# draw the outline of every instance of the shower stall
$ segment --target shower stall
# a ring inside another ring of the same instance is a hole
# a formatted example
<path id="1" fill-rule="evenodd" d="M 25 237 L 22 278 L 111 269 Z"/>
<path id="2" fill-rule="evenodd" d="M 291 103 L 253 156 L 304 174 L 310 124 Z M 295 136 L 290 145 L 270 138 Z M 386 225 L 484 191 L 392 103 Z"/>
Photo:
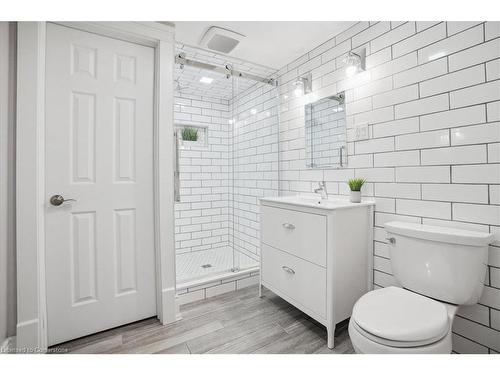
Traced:
<path id="1" fill-rule="evenodd" d="M 207 297 L 221 291 L 231 290 L 256 281 L 259 263 L 259 198 L 265 196 L 275 196 L 279 194 L 278 137 L 279 105 L 276 81 L 272 79 L 276 70 L 183 45 L 177 45 L 177 54 L 174 73 L 174 109 L 176 156 L 176 180 L 175 231 L 177 291 L 182 303 Z"/>

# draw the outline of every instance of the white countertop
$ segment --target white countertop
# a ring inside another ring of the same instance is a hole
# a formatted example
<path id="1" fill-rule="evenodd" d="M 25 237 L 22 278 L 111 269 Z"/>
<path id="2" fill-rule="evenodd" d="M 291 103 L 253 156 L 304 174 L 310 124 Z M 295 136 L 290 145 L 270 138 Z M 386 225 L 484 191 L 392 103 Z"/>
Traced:
<path id="1" fill-rule="evenodd" d="M 353 208 L 363 206 L 370 206 L 375 205 L 375 201 L 364 200 L 360 203 L 351 203 L 348 198 L 340 197 L 331 198 L 325 199 L 317 198 L 313 196 L 298 196 L 268 197 L 259 198 L 262 203 L 271 203 L 286 204 L 305 207 L 329 210 Z"/>

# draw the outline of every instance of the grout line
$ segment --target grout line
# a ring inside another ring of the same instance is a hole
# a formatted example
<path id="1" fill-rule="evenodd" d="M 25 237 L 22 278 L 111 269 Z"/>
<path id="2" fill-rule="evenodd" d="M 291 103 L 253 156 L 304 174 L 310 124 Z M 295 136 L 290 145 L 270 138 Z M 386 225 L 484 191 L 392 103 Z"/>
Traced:
<path id="1" fill-rule="evenodd" d="M 489 350 L 490 348 L 487 346 L 471 339 L 471 338 L 464 336 L 463 335 L 456 332 L 452 331 L 452 333 L 465 339 L 474 343 L 475 344 L 479 345 Z"/>

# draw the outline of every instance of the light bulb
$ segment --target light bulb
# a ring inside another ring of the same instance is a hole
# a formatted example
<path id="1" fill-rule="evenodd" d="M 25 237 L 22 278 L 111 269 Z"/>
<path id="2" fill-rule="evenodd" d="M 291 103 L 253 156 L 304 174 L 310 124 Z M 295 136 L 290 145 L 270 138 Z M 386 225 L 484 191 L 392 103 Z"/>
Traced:
<path id="1" fill-rule="evenodd" d="M 298 98 L 304 95 L 304 83 L 300 80 L 296 82 L 295 83 L 294 96 Z"/>
<path id="2" fill-rule="evenodd" d="M 353 65 L 351 65 L 346 67 L 346 75 L 349 77 L 351 77 L 356 74 L 357 70 L 358 70 L 357 66 Z"/>
<path id="3" fill-rule="evenodd" d="M 209 77 L 201 77 L 199 81 L 199 82 L 207 84 L 211 84 L 212 83 L 214 79 Z"/>
<path id="4" fill-rule="evenodd" d="M 346 74 L 348 77 L 352 77 L 354 75 L 360 70 L 361 64 L 361 58 L 358 54 L 351 52 L 349 52 L 345 62 L 346 62 Z"/>

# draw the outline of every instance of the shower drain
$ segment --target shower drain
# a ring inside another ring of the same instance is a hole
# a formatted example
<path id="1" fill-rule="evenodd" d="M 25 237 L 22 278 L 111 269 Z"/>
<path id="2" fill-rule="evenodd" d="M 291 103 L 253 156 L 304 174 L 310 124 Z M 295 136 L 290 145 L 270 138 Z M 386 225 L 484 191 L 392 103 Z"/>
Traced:
<path id="1" fill-rule="evenodd" d="M 210 264 L 205 264 L 200 266 L 205 269 L 207 268 L 211 268 L 213 266 Z"/>

